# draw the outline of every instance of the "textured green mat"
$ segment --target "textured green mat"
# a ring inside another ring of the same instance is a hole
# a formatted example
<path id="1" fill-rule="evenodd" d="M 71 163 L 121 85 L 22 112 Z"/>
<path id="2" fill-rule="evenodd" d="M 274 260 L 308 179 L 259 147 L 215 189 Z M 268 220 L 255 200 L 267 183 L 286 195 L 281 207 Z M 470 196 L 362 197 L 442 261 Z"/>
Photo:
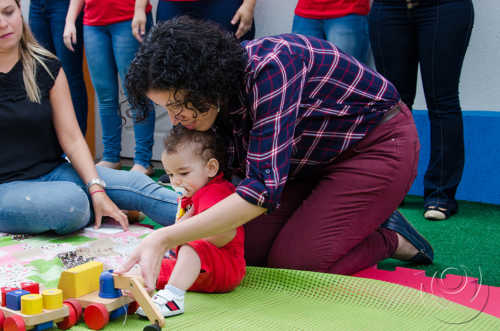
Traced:
<path id="1" fill-rule="evenodd" d="M 500 330 L 500 320 L 496 318 L 413 289 L 378 281 L 353 277 L 298 271 L 249 267 L 248 272 L 241 286 L 231 293 L 223 294 L 209 294 L 187 293 L 185 314 L 166 319 L 166 329 L 171 330 L 406 330 Z M 103 330 L 140 330 L 149 323 L 134 316 L 128 316 L 126 321 L 122 318 L 111 322 Z M 84 324 L 80 323 L 71 330 L 88 330 Z"/>

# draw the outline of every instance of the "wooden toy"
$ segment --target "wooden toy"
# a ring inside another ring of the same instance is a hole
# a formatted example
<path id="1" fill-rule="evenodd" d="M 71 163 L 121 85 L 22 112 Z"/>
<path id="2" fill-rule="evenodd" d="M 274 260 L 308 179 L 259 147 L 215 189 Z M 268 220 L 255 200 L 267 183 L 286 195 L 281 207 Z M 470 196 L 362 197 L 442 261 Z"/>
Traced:
<path id="1" fill-rule="evenodd" d="M 112 274 L 112 270 L 102 271 L 102 264 L 97 262 L 89 262 L 62 272 L 59 284 L 60 289 L 46 289 L 39 294 L 38 284 L 31 282 L 24 287 L 37 293 L 31 293 L 27 290 L 15 288 L 2 288 L 2 305 L 0 309 L 0 331 L 23 331 L 31 329 L 39 331 L 51 328 L 55 322 L 59 329 L 69 329 L 79 321 L 82 315 L 86 324 L 90 329 L 97 330 L 102 329 L 112 319 L 127 314 L 133 314 L 140 304 L 148 318 L 153 324 L 146 326 L 143 331 L 153 331 L 160 330 L 166 322 L 146 291 L 141 280 L 137 276 Z M 122 289 L 131 293 L 133 297 L 122 294 Z M 78 295 L 70 298 L 66 292 Z M 101 270 L 99 275 L 97 270 Z"/>

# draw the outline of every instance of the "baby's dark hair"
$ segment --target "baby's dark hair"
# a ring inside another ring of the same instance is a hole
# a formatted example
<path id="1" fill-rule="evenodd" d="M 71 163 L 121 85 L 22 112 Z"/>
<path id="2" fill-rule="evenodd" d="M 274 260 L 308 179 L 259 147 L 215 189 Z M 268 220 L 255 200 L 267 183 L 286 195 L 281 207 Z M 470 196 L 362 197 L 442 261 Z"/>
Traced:
<path id="1" fill-rule="evenodd" d="M 213 130 L 202 131 L 190 130 L 179 124 L 174 126 L 164 140 L 164 146 L 166 154 L 173 153 L 177 153 L 186 144 L 191 144 L 195 145 L 194 152 L 207 162 L 212 158 L 216 159 L 219 163 L 219 173 L 223 170 L 225 179 L 230 179 L 230 175 L 225 166 L 225 151 L 222 139 L 219 139 Z"/>

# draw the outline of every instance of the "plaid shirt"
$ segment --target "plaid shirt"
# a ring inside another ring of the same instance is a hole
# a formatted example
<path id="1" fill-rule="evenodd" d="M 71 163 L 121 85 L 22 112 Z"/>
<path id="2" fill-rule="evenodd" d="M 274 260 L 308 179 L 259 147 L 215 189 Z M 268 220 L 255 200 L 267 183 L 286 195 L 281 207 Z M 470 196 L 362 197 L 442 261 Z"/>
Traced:
<path id="1" fill-rule="evenodd" d="M 267 37 L 243 43 L 248 56 L 246 88 L 240 104 L 232 109 L 226 122 L 231 132 L 227 147 L 229 168 L 245 177 L 236 188 L 236 192 L 250 203 L 264 207 L 270 211 L 278 207 L 283 189 L 288 179 L 309 174 L 316 168 L 329 164 L 342 153 L 357 143 L 381 121 L 384 113 L 397 103 L 400 97 L 394 86 L 383 77 L 342 52 L 329 42 L 300 35 L 287 34 L 278 36 Z"/>

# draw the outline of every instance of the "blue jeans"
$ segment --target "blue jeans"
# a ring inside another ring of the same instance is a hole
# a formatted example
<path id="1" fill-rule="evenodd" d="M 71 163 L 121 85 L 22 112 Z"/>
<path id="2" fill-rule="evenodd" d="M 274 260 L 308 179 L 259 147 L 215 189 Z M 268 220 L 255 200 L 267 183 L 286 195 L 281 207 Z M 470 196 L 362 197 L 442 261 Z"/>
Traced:
<path id="1" fill-rule="evenodd" d="M 344 52 L 353 56 L 361 62 L 365 64 L 369 63 L 370 49 L 368 26 L 368 21 L 366 16 L 353 14 L 342 17 L 329 19 L 311 19 L 295 15 L 293 21 L 292 32 L 327 40 L 333 43 Z"/>
<path id="2" fill-rule="evenodd" d="M 83 14 L 78 17 L 76 24 L 78 37 L 76 46 L 74 45 L 75 52 L 72 52 L 66 48 L 63 42 L 63 33 L 65 25 L 65 19 L 69 4 L 69 0 L 31 0 L 29 12 L 29 23 L 34 36 L 41 45 L 56 55 L 60 60 L 68 80 L 71 95 L 77 119 L 82 132 L 85 136 L 87 124 L 87 115 L 88 111 L 87 96 L 82 67 L 83 55 L 83 43 L 82 32 L 83 28 L 82 21 Z"/>
<path id="3" fill-rule="evenodd" d="M 92 207 L 86 187 L 72 166 L 68 163 L 64 163 L 47 174 L 35 179 L 16 181 L 0 184 L 0 232 L 34 234 L 52 230 L 59 234 L 66 234 L 79 230 L 94 221 Z M 111 200 L 115 202 L 119 208 L 126 210 L 140 210 L 156 222 L 166 226 L 174 223 L 177 204 L 177 197 L 176 193 L 159 185 L 147 176 L 139 172 L 115 170 L 103 167 L 97 167 L 99 175 L 107 184 L 106 191 Z"/>
<path id="4" fill-rule="evenodd" d="M 456 212 L 458 207 L 454 196 L 461 179 L 465 160 L 462 114 L 458 96 L 460 75 L 465 54 L 468 46 L 474 19 L 474 12 L 471 0 L 420 0 L 418 6 L 408 10 L 405 0 L 375 0 L 369 17 L 371 42 L 377 70 L 394 84 L 400 93 L 403 101 L 411 108 L 415 98 L 418 67 L 420 65 L 424 91 L 429 114 L 431 132 L 430 161 L 424 179 L 424 197 L 426 207 L 430 205 L 446 208 L 452 213 Z"/>
<path id="5" fill-rule="evenodd" d="M 233 26 L 230 22 L 236 12 L 242 3 L 242 0 L 221 0 L 199 1 L 169 1 L 159 0 L 158 4 L 156 22 L 165 21 L 176 16 L 187 15 L 199 19 L 211 20 L 219 24 L 225 30 L 235 33 L 237 30 L 239 22 Z M 254 38 L 255 34 L 255 24 L 252 22 L 252 28 L 239 40 L 249 40 Z"/>
<path id="6" fill-rule="evenodd" d="M 97 95 L 99 111 L 102 127 L 103 161 L 120 162 L 122 125 L 122 118 L 120 110 L 118 75 L 122 83 L 123 90 L 126 96 L 126 91 L 124 87 L 125 77 L 131 62 L 140 45 L 132 34 L 131 20 L 101 26 L 84 26 L 84 42 L 91 79 Z M 146 112 L 146 118 L 139 122 L 134 117 L 135 153 L 133 162 L 147 168 L 150 164 L 154 139 L 155 114 L 154 109 L 150 104 L 150 111 Z M 152 15 L 148 14 L 147 31 L 151 27 Z M 128 113 L 135 115 L 135 110 L 131 109 Z"/>

